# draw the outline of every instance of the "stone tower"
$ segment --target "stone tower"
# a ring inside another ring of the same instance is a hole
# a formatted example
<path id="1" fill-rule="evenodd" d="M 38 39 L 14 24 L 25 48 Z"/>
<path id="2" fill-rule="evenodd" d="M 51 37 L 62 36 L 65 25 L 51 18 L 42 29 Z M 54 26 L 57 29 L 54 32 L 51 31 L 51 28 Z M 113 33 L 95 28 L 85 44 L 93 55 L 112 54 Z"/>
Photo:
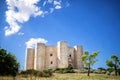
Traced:
<path id="1" fill-rule="evenodd" d="M 35 47 L 35 59 L 34 64 L 35 62 L 34 67 L 34 69 L 39 70 L 43 70 L 45 66 L 45 44 L 43 43 L 37 43 Z"/>
<path id="2" fill-rule="evenodd" d="M 37 43 L 35 46 L 35 48 L 27 48 L 26 51 L 26 58 L 25 69 L 33 69 L 40 70 L 49 69 L 64 68 L 68 67 L 69 65 L 73 67 L 74 68 L 79 69 L 83 68 L 83 64 L 81 58 L 81 57 L 83 53 L 83 51 L 82 46 L 68 47 L 70 46 L 68 46 L 66 41 L 60 41 L 56 44 L 58 45 L 52 46 L 47 46 L 43 43 Z"/>
<path id="3" fill-rule="evenodd" d="M 81 57 L 83 53 L 83 51 L 82 46 L 75 46 L 74 49 L 74 58 L 75 56 L 74 60 L 75 64 L 75 68 L 76 68 L 78 69 L 83 68 L 83 66 Z"/>
<path id="4" fill-rule="evenodd" d="M 26 50 L 26 54 L 25 58 L 26 56 L 25 60 L 26 59 L 25 67 L 26 71 L 28 69 L 34 69 L 34 53 L 36 51 L 32 48 L 27 48 Z"/>
<path id="5" fill-rule="evenodd" d="M 64 41 L 60 41 L 60 43 L 59 41 L 57 45 L 57 49 L 58 63 L 58 68 L 63 68 L 68 67 L 68 50 L 67 43 Z"/>

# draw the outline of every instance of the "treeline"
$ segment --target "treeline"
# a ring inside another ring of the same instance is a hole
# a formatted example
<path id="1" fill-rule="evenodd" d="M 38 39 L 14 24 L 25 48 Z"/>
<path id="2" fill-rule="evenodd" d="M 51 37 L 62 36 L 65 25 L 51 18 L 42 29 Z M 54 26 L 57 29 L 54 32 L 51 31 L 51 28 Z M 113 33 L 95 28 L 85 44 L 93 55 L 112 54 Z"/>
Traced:
<path id="1" fill-rule="evenodd" d="M 110 75 L 115 76 L 116 75 L 115 72 L 114 68 L 108 68 L 106 69 L 102 67 L 96 69 L 92 69 L 91 67 L 90 72 L 90 73 L 101 74 Z M 88 73 L 88 68 L 83 68 L 85 69 L 81 69 L 81 70 L 77 72 L 82 73 L 86 73 L 84 74 Z M 120 68 L 118 68 L 117 71 L 117 75 L 120 76 Z"/>
<path id="2" fill-rule="evenodd" d="M 86 72 L 87 69 L 87 74 L 89 76 L 91 72 L 100 73 L 105 73 L 109 75 L 112 74 L 116 75 L 114 76 L 120 75 L 120 62 L 119 58 L 115 55 L 111 55 L 110 57 L 111 59 L 110 60 L 106 60 L 105 64 L 106 62 L 106 64 L 109 68 L 108 69 L 100 68 L 96 71 L 92 70 L 91 69 L 91 65 L 92 65 L 99 60 L 96 59 L 97 55 L 98 57 L 99 51 L 96 51 L 90 54 L 89 53 L 88 51 L 85 51 L 81 58 L 82 58 L 83 63 L 86 68 L 86 69 L 85 69 L 80 72 Z"/>
<path id="3" fill-rule="evenodd" d="M 18 73 L 20 65 L 19 63 L 16 59 L 16 58 L 12 53 L 8 52 L 4 49 L 0 48 L 0 76 L 7 76 L 5 75 L 10 76 L 16 76 L 17 72 Z"/>

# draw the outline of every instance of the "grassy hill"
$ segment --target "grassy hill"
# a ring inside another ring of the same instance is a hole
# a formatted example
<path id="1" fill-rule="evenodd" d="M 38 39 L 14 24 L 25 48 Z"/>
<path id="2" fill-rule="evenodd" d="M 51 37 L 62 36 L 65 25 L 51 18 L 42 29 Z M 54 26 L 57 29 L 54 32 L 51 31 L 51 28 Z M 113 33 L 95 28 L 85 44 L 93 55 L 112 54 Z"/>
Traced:
<path id="1" fill-rule="evenodd" d="M 40 77 L 39 80 L 120 80 L 120 76 L 111 76 L 103 74 L 91 74 L 89 78 L 86 74 L 74 73 L 68 73 L 66 74 L 54 73 L 52 77 L 44 78 L 46 77 Z M 17 75 L 16 80 L 30 80 L 29 76 L 28 78 L 25 78 L 18 76 Z M 0 80 L 14 80 L 10 77 L 0 77 Z M 35 80 L 35 78 L 31 79 L 34 80 Z"/>

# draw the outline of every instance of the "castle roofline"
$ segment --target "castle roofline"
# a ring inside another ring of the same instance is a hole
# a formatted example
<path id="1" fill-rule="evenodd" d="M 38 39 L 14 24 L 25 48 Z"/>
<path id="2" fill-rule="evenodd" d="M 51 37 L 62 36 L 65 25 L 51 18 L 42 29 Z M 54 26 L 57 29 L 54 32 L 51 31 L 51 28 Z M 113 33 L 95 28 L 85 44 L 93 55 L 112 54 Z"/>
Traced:
<path id="1" fill-rule="evenodd" d="M 62 41 L 58 41 L 58 43 L 61 42 L 66 42 L 67 44 L 67 41 L 61 40 Z"/>
<path id="2" fill-rule="evenodd" d="M 29 47 L 26 49 L 35 49 L 33 47 Z"/>

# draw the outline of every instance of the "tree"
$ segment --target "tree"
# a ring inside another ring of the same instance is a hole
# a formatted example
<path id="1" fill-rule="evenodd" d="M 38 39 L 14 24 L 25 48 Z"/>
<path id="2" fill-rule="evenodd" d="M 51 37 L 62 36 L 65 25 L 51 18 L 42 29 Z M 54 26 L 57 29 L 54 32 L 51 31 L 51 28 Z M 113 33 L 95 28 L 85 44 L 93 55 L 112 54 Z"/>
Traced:
<path id="1" fill-rule="evenodd" d="M 106 69 L 102 67 L 100 67 L 97 69 L 106 71 Z"/>
<path id="2" fill-rule="evenodd" d="M 19 65 L 20 66 L 16 59 L 16 58 L 13 54 L 9 53 L 6 53 L 8 52 L 4 49 L 1 49 L 0 47 L 0 75 L 3 76 L 7 75 L 16 76 L 17 73 L 19 69 Z"/>
<path id="3" fill-rule="evenodd" d="M 85 51 L 82 57 L 82 59 L 84 66 L 88 68 L 88 74 L 87 74 L 89 77 L 91 65 L 92 65 L 97 61 L 96 58 L 97 54 L 98 56 L 99 51 L 94 52 L 91 54 L 90 55 L 88 51 Z"/>
<path id="4" fill-rule="evenodd" d="M 111 60 L 106 60 L 106 65 L 112 68 L 114 68 L 115 74 L 117 77 L 117 70 L 120 64 L 119 58 L 115 55 L 111 55 L 110 59 L 111 57 Z"/>

